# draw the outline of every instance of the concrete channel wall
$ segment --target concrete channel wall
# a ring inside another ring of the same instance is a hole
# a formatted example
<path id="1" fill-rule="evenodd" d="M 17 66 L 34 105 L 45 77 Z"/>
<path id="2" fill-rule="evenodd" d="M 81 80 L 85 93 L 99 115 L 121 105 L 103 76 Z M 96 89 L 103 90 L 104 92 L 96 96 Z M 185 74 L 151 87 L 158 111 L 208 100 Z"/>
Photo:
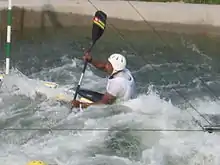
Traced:
<path id="1" fill-rule="evenodd" d="M 83 0 L 12 0 L 13 10 L 13 20 L 12 29 L 17 30 L 27 27 L 45 27 L 49 26 L 58 27 L 60 26 L 65 27 L 77 25 L 79 26 L 84 25 L 91 25 L 91 18 L 97 9 L 102 10 L 107 13 L 109 22 L 118 28 L 134 30 L 138 30 L 149 29 L 153 27 L 157 30 L 191 31 L 198 32 L 210 32 L 219 33 L 220 25 L 220 5 L 189 4 L 179 3 L 166 3 L 144 2 L 134 1 L 102 0 L 89 0 L 91 1 Z M 1 30 L 5 30 L 7 22 L 6 19 L 7 5 L 7 1 L 0 0 L 1 20 Z"/>

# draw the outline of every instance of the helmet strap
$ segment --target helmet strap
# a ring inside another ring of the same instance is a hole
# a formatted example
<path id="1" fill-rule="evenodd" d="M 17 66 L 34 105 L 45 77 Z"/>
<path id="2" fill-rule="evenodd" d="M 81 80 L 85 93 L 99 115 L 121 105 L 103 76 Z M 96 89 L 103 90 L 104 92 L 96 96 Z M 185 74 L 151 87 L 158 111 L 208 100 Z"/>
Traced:
<path id="1" fill-rule="evenodd" d="M 114 78 L 115 75 L 123 71 L 124 70 L 121 70 L 117 71 L 113 71 L 109 78 L 110 79 Z"/>

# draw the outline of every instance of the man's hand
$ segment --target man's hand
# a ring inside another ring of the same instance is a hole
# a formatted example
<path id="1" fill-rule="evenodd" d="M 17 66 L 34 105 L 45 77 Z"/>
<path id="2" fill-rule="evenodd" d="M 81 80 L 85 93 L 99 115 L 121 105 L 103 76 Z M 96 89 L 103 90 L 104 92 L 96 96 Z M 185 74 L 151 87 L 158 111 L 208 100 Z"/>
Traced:
<path id="1" fill-rule="evenodd" d="M 82 108 L 86 108 L 91 104 L 87 103 L 84 103 L 77 100 L 72 100 L 71 104 L 72 104 L 73 107 L 78 108 L 80 107 L 80 104 Z"/>
<path id="2" fill-rule="evenodd" d="M 71 103 L 73 107 L 78 108 L 80 105 L 80 101 L 76 100 L 72 100 L 72 102 Z"/>
<path id="3" fill-rule="evenodd" d="M 92 57 L 90 53 L 86 52 L 83 57 L 83 60 L 88 62 L 89 64 L 92 60 Z"/>

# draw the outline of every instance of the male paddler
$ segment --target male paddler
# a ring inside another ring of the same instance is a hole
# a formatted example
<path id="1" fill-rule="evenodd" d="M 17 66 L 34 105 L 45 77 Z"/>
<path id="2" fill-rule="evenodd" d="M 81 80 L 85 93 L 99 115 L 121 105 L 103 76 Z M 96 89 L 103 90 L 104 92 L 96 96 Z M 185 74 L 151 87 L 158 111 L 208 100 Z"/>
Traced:
<path id="1" fill-rule="evenodd" d="M 86 108 L 91 105 L 102 104 L 111 104 L 115 102 L 116 100 L 125 101 L 132 99 L 137 96 L 136 95 L 136 88 L 134 79 L 130 71 L 126 67 L 127 63 L 126 58 L 122 55 L 117 53 L 110 55 L 107 62 L 103 62 L 94 60 L 90 54 L 86 53 L 83 57 L 83 59 L 97 68 L 101 70 L 106 72 L 109 76 L 108 78 L 108 82 L 106 87 L 106 91 L 103 95 L 102 99 L 99 101 L 92 103 L 84 103 L 77 100 L 73 100 L 72 102 L 72 106 L 74 107 L 78 107 L 81 105 L 82 108 Z"/>

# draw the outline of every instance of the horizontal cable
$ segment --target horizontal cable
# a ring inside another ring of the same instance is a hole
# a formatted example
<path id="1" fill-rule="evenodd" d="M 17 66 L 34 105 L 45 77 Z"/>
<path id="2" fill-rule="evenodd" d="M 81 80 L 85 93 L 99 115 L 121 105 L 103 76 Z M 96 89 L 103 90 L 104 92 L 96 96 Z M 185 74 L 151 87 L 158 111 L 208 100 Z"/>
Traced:
<path id="1" fill-rule="evenodd" d="M 129 128 L 121 129 L 117 129 L 99 128 L 0 128 L 0 130 L 13 131 L 67 131 L 65 130 L 72 131 L 124 131 L 141 132 L 158 132 L 162 131 L 167 132 L 204 132 L 204 130 L 200 129 L 165 129 L 155 128 L 137 129 L 127 129 Z"/>

